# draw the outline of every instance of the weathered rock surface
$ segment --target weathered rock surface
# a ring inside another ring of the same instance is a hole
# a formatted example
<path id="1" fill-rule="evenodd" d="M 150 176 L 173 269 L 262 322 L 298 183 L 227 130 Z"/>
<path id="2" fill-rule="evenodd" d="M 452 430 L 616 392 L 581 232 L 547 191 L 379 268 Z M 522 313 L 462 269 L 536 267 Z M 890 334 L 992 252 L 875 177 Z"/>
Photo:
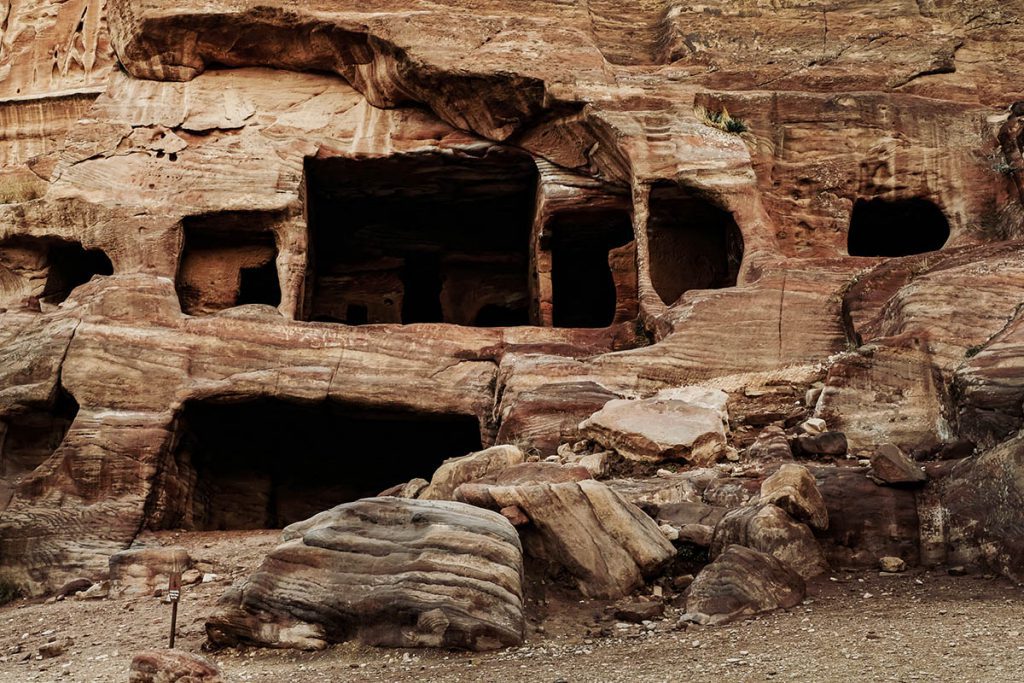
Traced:
<path id="1" fill-rule="evenodd" d="M 577 381 L 542 383 L 535 387 L 524 391 L 502 408 L 501 423 L 497 437 L 499 441 L 527 440 L 544 453 L 554 452 L 560 443 L 574 441 L 580 437 L 579 424 L 610 401 L 621 396 L 594 381 L 583 380 Z"/>
<path id="2" fill-rule="evenodd" d="M 796 520 L 805 522 L 814 528 L 821 530 L 828 528 L 828 510 L 813 475 L 805 467 L 794 464 L 784 464 L 777 471 L 762 482 L 760 491 L 759 504 L 774 504 L 788 513 Z"/>
<path id="3" fill-rule="evenodd" d="M 895 487 L 879 486 L 867 478 L 863 468 L 815 467 L 813 471 L 829 513 L 829 529 L 817 534 L 829 563 L 837 567 L 876 567 L 881 557 L 888 556 L 902 557 L 912 567 L 921 562 L 921 520 L 914 491 Z"/>
<path id="4" fill-rule="evenodd" d="M 578 482 L 513 486 L 462 486 L 458 493 L 466 502 L 495 509 L 514 506 L 523 512 L 532 524 L 521 528 L 525 551 L 537 559 L 547 562 L 570 573 L 582 594 L 596 598 L 615 598 L 627 595 L 642 585 L 645 578 L 653 575 L 665 565 L 675 552 L 654 521 L 612 489 L 599 482 L 589 480 Z"/>
<path id="5" fill-rule="evenodd" d="M 705 525 L 714 527 L 729 510 L 724 507 L 716 507 L 700 503 L 674 503 L 658 506 L 656 513 L 656 519 L 660 522 L 670 523 L 678 527 L 693 524 Z"/>
<path id="6" fill-rule="evenodd" d="M 685 475 L 676 475 L 664 474 L 652 478 L 642 479 L 611 479 L 603 482 L 633 504 L 646 510 L 659 509 L 663 506 L 681 503 L 698 503 L 701 499 L 701 495 L 689 477 Z"/>
<path id="7" fill-rule="evenodd" d="M 502 515 L 456 502 L 373 498 L 339 506 L 284 529 L 284 542 L 268 555 L 258 571 L 243 585 L 226 593 L 220 610 L 207 621 L 207 636 L 215 646 L 247 642 L 266 646 L 320 649 L 332 642 L 355 640 L 368 644 L 401 647 L 441 647 L 483 650 L 516 645 L 522 641 L 524 630 L 521 545 L 515 530 Z"/>
<path id="8" fill-rule="evenodd" d="M 427 500 L 451 500 L 455 491 L 461 484 L 500 472 L 510 467 L 524 462 L 525 457 L 521 450 L 514 446 L 503 445 L 461 457 L 446 461 L 435 472 L 428 487 L 419 493 L 418 497 Z"/>
<path id="9" fill-rule="evenodd" d="M 591 473 L 586 468 L 576 465 L 567 465 L 551 462 L 525 462 L 513 465 L 504 469 L 496 470 L 470 481 L 467 485 L 492 485 L 507 486 L 542 483 L 549 483 L 553 484 L 586 480 L 592 478 Z"/>
<path id="10" fill-rule="evenodd" d="M 712 464 L 724 450 L 728 420 L 726 408 L 728 397 L 724 392 L 693 387 L 663 390 L 647 400 L 610 400 L 602 409 L 580 424 L 580 433 L 629 459 L 644 461 L 684 460 L 700 466 Z"/>
<path id="11" fill-rule="evenodd" d="M 698 546 L 708 548 L 712 545 L 714 536 L 714 527 L 703 524 L 685 524 L 679 528 L 677 535 L 677 540 Z"/>
<path id="12" fill-rule="evenodd" d="M 818 434 L 800 434 L 796 440 L 796 446 L 799 452 L 806 455 L 815 456 L 819 455 L 834 456 L 844 455 L 848 448 L 848 443 L 844 433 L 835 431 L 829 431 Z"/>
<path id="13" fill-rule="evenodd" d="M 1002 573 L 1017 581 L 1024 580 L 1024 478 L 1024 436 L 1016 436 L 981 456 L 960 462 L 949 476 L 940 483 L 938 493 L 946 526 L 945 533 L 948 564 L 982 566 Z"/>
<path id="14" fill-rule="evenodd" d="M 1021 426 L 1020 293 L 1024 283 L 1020 130 L 1018 55 L 1024 32 L 1007 2 L 909 2 L 779 3 L 678 5 L 541 2 L 529 6 L 399 0 L 386 6 L 322 0 L 169 4 L 158 0 L 22 0 L 0 11 L 0 443 L 0 576 L 37 593 L 98 573 L 144 529 L 278 527 L 322 509 L 431 474 L 441 460 L 503 442 L 548 454 L 579 437 L 579 424 L 609 402 L 695 383 L 737 395 L 750 386 L 788 389 L 744 402 L 736 415 L 755 425 L 802 420 L 804 389 L 825 378 L 813 409 L 860 454 L 891 442 L 909 454 L 932 453 L 962 436 L 990 450 Z M 315 434 L 300 416 L 347 410 L 346 441 L 371 422 L 411 441 L 381 449 L 378 476 L 355 488 L 353 467 L 335 466 L 338 435 L 324 436 L 301 465 L 257 437 L 225 433 L 235 451 L 266 447 L 264 467 L 210 464 L 198 409 L 270 402 L 271 406 L 236 422 L 254 426 L 284 412 Z M 847 507 L 829 507 L 839 552 L 874 561 L 880 547 L 909 544 L 903 493 L 873 493 L 894 517 L 869 523 L 860 473 L 828 484 L 849 486 Z M 450 209 L 456 195 L 474 205 L 444 225 L 490 225 L 485 253 L 447 243 L 422 224 Z M 752 494 L 743 483 L 720 482 L 701 490 L 706 502 L 738 505 Z M 357 250 L 323 238 L 334 207 L 353 225 Z M 725 108 L 742 134 L 722 130 Z M 233 501 L 230 510 L 210 510 L 209 500 Z M 785 457 L 776 438 L 766 457 Z M 440 290 L 425 306 L 414 294 Z M 296 465 L 283 477 L 275 463 Z"/>
<path id="15" fill-rule="evenodd" d="M 750 458 L 760 461 L 791 460 L 793 456 L 791 447 L 784 431 L 780 427 L 770 426 L 763 429 L 748 449 L 748 454 Z"/>
<path id="16" fill-rule="evenodd" d="M 739 507 L 760 495 L 760 480 L 756 478 L 721 477 L 709 483 L 703 493 L 703 498 L 706 503 L 713 506 L 729 508 Z"/>
<path id="17" fill-rule="evenodd" d="M 966 359 L 955 371 L 953 392 L 958 398 L 958 421 L 962 434 L 976 443 L 991 446 L 1012 435 L 1024 425 L 1024 370 L 1021 359 L 1024 355 L 1024 308 L 1020 310 L 1004 329 L 981 346 L 969 348 Z"/>
<path id="18" fill-rule="evenodd" d="M 149 650 L 138 653 L 133 657 L 129 671 L 129 683 L 220 683 L 224 680 L 219 669 L 204 657 L 179 650 Z"/>
<path id="19" fill-rule="evenodd" d="M 891 444 L 883 444 L 872 455 L 870 459 L 871 466 L 867 477 L 880 484 L 919 484 L 927 481 L 927 474 L 897 447 Z"/>
<path id="20" fill-rule="evenodd" d="M 805 584 L 800 575 L 774 557 L 759 551 L 737 545 L 731 545 L 724 549 L 718 557 L 698 574 L 688 589 L 686 608 L 688 613 L 708 615 L 711 624 L 729 622 L 763 612 L 792 607 L 801 602 L 805 595 Z"/>
<path id="21" fill-rule="evenodd" d="M 828 571 L 829 565 L 818 542 L 807 525 L 797 522 L 782 509 L 772 504 L 759 504 L 755 506 L 739 508 L 725 514 L 715 528 L 710 550 L 711 557 L 716 558 L 731 545 L 739 545 L 771 555 L 791 568 L 804 578 L 809 579 Z"/>

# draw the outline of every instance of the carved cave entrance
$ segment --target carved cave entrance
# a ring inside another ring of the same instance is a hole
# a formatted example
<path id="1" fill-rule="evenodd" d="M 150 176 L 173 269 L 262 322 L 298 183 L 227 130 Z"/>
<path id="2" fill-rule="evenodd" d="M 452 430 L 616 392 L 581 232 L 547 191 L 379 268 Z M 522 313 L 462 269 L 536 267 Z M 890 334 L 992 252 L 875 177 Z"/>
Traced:
<path id="1" fill-rule="evenodd" d="M 205 315 L 236 306 L 248 304 L 264 304 L 277 307 L 282 300 L 277 268 L 277 249 L 272 217 L 255 212 L 230 212 L 222 214 L 185 218 L 183 222 L 184 234 L 184 247 L 177 280 L 177 290 L 183 312 L 190 315 Z"/>
<path id="2" fill-rule="evenodd" d="M 939 207 L 929 200 L 919 198 L 898 200 L 875 199 L 859 199 L 854 203 L 848 235 L 848 252 L 850 256 L 895 257 L 913 255 L 941 249 L 949 238 L 950 230 L 948 221 Z"/>
<path id="3" fill-rule="evenodd" d="M 647 233 L 650 275 L 653 287 L 666 305 L 673 305 L 685 291 L 693 289 L 713 289 L 735 286 L 743 254 L 743 239 L 738 226 L 730 213 L 687 189 L 674 184 L 661 183 L 652 185 Z"/>
<path id="4" fill-rule="evenodd" d="M 0 417 L 0 510 L 5 509 L 13 493 L 16 483 L 24 476 L 29 474 L 46 461 L 60 445 L 79 410 L 78 402 L 60 386 L 52 403 L 46 406 L 28 409 Z"/>
<path id="5" fill-rule="evenodd" d="M 30 296 L 38 298 L 42 303 L 57 304 L 64 301 L 77 286 L 87 283 L 94 275 L 113 275 L 113 266 L 106 254 L 100 249 L 84 249 L 80 242 L 62 240 L 54 238 L 16 237 L 0 243 L 0 295 L 5 299 Z"/>
<path id="6" fill-rule="evenodd" d="M 428 479 L 443 460 L 482 448 L 478 419 L 470 416 L 425 414 L 352 408 L 335 402 L 307 404 L 271 399 L 260 399 L 237 403 L 195 401 L 187 403 L 179 419 L 178 440 L 174 461 L 177 474 L 163 484 L 170 509 L 160 526 L 207 530 L 278 528 L 303 519 L 341 503 L 376 495 L 388 487 L 419 477 Z"/>
<path id="7" fill-rule="evenodd" d="M 433 153 L 370 159 L 327 158 L 306 160 L 307 219 L 311 236 L 303 319 L 353 324 L 439 322 L 473 326 L 508 326 L 529 324 L 529 244 L 537 182 L 537 169 L 530 155 L 514 150 L 492 150 L 478 157 L 455 153 Z"/>
<path id="8" fill-rule="evenodd" d="M 610 209 L 595 209 L 559 213 L 545 227 L 542 246 L 551 252 L 552 307 L 553 326 L 558 327 L 580 327 L 599 328 L 606 327 L 617 321 L 635 318 L 637 314 L 635 249 L 631 216 L 628 210 Z"/>

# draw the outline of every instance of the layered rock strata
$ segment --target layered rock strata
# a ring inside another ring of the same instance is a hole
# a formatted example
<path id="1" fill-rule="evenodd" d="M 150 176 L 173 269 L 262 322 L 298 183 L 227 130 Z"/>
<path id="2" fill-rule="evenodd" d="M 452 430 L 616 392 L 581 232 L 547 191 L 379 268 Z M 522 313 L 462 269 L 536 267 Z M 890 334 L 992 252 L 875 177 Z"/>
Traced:
<path id="1" fill-rule="evenodd" d="M 0 576 L 36 594 L 105 569 L 109 555 L 129 547 L 140 530 L 278 527 L 402 482 L 429 478 L 439 463 L 499 442 L 547 456 L 582 437 L 580 425 L 612 400 L 639 402 L 686 385 L 728 393 L 727 415 L 788 429 L 810 409 L 844 437 L 854 458 L 891 443 L 911 456 L 930 457 L 965 439 L 1000 456 L 1021 426 L 1020 308 L 1024 279 L 1021 239 L 1018 47 L 1024 37 L 1014 8 L 998 2 L 812 2 L 790 7 L 557 2 L 503 5 L 477 2 L 218 2 L 169 4 L 158 0 L 25 0 L 0 12 Z M 964 540 L 969 558 L 1015 572 L 1012 552 L 987 556 L 976 543 L 1016 544 L 1013 523 L 992 523 L 992 538 L 959 532 L 990 512 L 937 484 L 919 492 L 877 489 L 860 471 L 815 470 L 830 517 L 823 550 L 834 561 L 875 562 L 881 553 L 919 562 L 925 525 L 931 562 Z M 758 493 L 753 479 L 700 488 L 704 502 L 737 504 Z M 745 447 L 740 423 L 716 433 L 716 458 Z M 380 443 L 380 457 L 338 445 L 334 424 L 344 425 L 344 441 Z M 305 458 L 289 459 L 283 424 L 295 427 Z M 777 433 L 752 452 L 788 457 Z M 227 442 L 253 459 L 217 459 Z M 788 406 L 771 392 L 782 384 L 797 391 Z M 817 384 L 813 406 L 796 405 Z"/>
<path id="2" fill-rule="evenodd" d="M 391 497 L 366 499 L 334 508 L 285 529 L 282 544 L 272 551 L 245 584 L 228 592 L 222 600 L 223 607 L 206 622 L 208 638 L 215 646 L 246 642 L 273 647 L 324 648 L 328 643 L 355 640 L 368 644 L 398 647 L 439 647 L 484 650 L 516 645 L 522 641 L 524 627 L 521 547 L 514 528 L 501 516 L 489 511 L 450 501 L 413 501 Z"/>

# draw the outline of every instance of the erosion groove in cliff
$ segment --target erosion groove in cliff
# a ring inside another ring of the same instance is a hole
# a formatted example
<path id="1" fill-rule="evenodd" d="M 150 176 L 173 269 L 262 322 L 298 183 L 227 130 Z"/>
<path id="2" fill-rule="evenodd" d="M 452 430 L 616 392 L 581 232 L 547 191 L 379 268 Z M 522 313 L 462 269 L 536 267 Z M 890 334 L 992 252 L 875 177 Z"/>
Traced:
<path id="1" fill-rule="evenodd" d="M 363 27 L 319 21 L 300 12 L 269 8 L 218 15 L 181 15 L 157 18 L 113 12 L 114 44 L 123 64 L 135 77 L 189 81 L 213 63 L 231 67 L 258 65 L 305 71 L 332 71 L 344 77 L 375 106 L 390 107 L 411 103 L 424 103 L 451 124 L 500 141 L 523 131 L 542 114 L 560 106 L 546 94 L 543 81 L 512 74 L 450 74 L 411 58 L 406 51 Z"/>

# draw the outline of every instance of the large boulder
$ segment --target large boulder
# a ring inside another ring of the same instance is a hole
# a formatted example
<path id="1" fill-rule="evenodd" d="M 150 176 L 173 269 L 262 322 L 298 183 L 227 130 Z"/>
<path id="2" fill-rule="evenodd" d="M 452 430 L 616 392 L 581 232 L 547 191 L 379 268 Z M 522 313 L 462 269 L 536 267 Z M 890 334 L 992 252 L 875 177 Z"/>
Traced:
<path id="1" fill-rule="evenodd" d="M 903 557 L 911 567 L 920 563 L 921 525 L 914 491 L 902 488 L 878 486 L 866 477 L 864 468 L 834 467 L 814 467 L 813 472 L 829 512 L 829 529 L 817 532 L 828 561 L 835 566 L 860 567 L 876 567 L 881 557 L 890 556 Z"/>
<path id="2" fill-rule="evenodd" d="M 927 474 L 911 460 L 896 446 L 892 444 L 882 444 L 870 457 L 871 468 L 867 476 L 879 484 L 907 485 L 922 484 L 928 480 Z"/>
<path id="3" fill-rule="evenodd" d="M 794 464 L 784 464 L 777 471 L 762 482 L 759 502 L 764 503 L 771 503 L 783 509 L 794 518 L 820 530 L 828 529 L 829 520 L 827 507 L 814 478 L 805 466 Z"/>
<path id="4" fill-rule="evenodd" d="M 782 509 L 772 504 L 760 504 L 729 511 L 716 526 L 710 553 L 712 558 L 717 557 L 732 545 L 740 545 L 766 553 L 785 563 L 807 580 L 828 570 L 828 563 L 819 544 L 806 524 L 797 522 Z"/>
<path id="5" fill-rule="evenodd" d="M 686 606 L 687 612 L 697 615 L 706 615 L 708 623 L 722 623 L 776 609 L 793 607 L 803 600 L 806 590 L 804 580 L 788 566 L 770 555 L 745 547 L 730 545 L 697 575 L 688 590 Z"/>
<path id="6" fill-rule="evenodd" d="M 201 656 L 177 650 L 148 650 L 137 653 L 133 658 L 129 670 L 129 683 L 220 683 L 224 680 L 219 669 L 213 664 Z"/>
<path id="7" fill-rule="evenodd" d="M 944 512 L 946 541 L 945 546 L 949 551 L 948 563 L 980 566 L 997 571 L 1018 582 L 1024 582 L 1024 433 L 975 458 L 964 460 L 956 465 L 950 475 L 938 484 L 938 492 Z"/>
<path id="8" fill-rule="evenodd" d="M 372 645 L 406 647 L 426 646 L 483 650 L 518 645 L 523 637 L 522 549 L 514 527 L 499 514 L 458 502 L 413 500 L 396 498 L 370 498 L 338 506 L 285 529 L 282 542 L 242 586 L 225 594 L 221 607 L 205 624 L 210 642 L 216 646 L 246 642 L 275 647 L 319 649 L 332 642 L 355 640 Z"/>
<path id="9" fill-rule="evenodd" d="M 675 554 L 674 548 L 665 538 L 654 521 L 612 489 L 597 481 L 587 480 L 578 482 L 513 486 L 463 485 L 457 493 L 469 502 L 495 509 L 518 508 L 531 523 L 520 528 L 527 554 L 569 572 L 584 595 L 595 598 L 618 598 L 629 594 L 642 585 L 645 579 L 660 570 Z"/>
<path id="10" fill-rule="evenodd" d="M 817 434 L 802 434 L 797 437 L 795 444 L 798 451 L 802 454 L 809 456 L 823 455 L 828 456 L 838 456 L 846 454 L 848 449 L 848 443 L 845 434 L 835 431 L 827 431 Z"/>
<path id="11" fill-rule="evenodd" d="M 699 465 L 706 465 L 714 462 L 725 448 L 728 419 L 727 407 L 728 395 L 721 390 L 696 387 L 683 387 L 663 390 L 648 399 L 636 400 L 617 399 L 607 402 L 602 409 L 580 424 L 580 433 L 631 460 L 656 462 L 667 460 L 684 460 Z"/>
<path id="12" fill-rule="evenodd" d="M 463 483 L 502 471 L 507 468 L 524 462 L 525 456 L 518 447 L 510 445 L 499 445 L 485 450 L 445 461 L 434 473 L 428 487 L 419 493 L 418 498 L 430 500 L 451 500 L 456 489 Z"/>

